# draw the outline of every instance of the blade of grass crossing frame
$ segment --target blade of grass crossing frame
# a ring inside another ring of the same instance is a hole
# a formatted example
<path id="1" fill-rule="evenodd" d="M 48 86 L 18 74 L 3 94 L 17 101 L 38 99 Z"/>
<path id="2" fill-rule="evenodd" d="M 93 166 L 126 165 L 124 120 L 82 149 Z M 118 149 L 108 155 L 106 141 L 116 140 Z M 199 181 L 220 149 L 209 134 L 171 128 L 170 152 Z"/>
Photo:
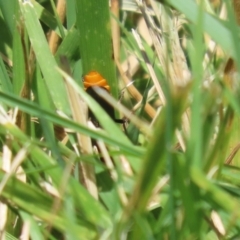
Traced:
<path id="1" fill-rule="evenodd" d="M 64 84 L 61 76 L 58 71 L 56 71 L 57 64 L 52 54 L 51 53 L 42 29 L 37 17 L 33 4 L 29 0 L 24 2 L 20 2 L 20 8 L 25 20 L 25 25 L 33 48 L 38 62 L 44 77 L 47 86 L 56 108 L 61 110 L 65 112 L 65 113 L 69 113 L 69 105 L 67 101 L 67 97 Z"/>
<path id="2" fill-rule="evenodd" d="M 79 29 L 81 35 L 80 42 L 80 52 L 82 59 L 83 71 L 84 75 L 93 70 L 100 72 L 103 77 L 107 80 L 111 88 L 111 92 L 115 98 L 117 97 L 118 89 L 116 76 L 116 72 L 114 64 L 113 48 L 112 44 L 110 24 L 110 17 L 108 1 L 104 0 L 76 0 L 77 12 L 77 25 Z"/>
<path id="3" fill-rule="evenodd" d="M 201 99 L 202 95 L 200 85 L 201 87 L 203 76 L 203 68 L 202 66 L 204 46 L 203 37 L 203 19 L 204 21 L 203 3 L 201 2 L 198 14 L 196 16 L 197 27 L 193 29 L 193 33 L 194 39 L 193 43 L 194 45 L 192 51 L 190 51 L 191 55 L 190 58 L 193 70 L 193 78 L 194 76 L 193 85 L 193 93 L 192 91 L 193 100 L 191 110 L 191 134 L 189 142 L 188 141 L 189 146 L 187 151 L 189 159 L 189 163 L 196 164 L 201 167 L 202 155 L 202 126 L 201 117 L 202 101 Z"/>
<path id="4" fill-rule="evenodd" d="M 118 128 L 117 129 L 121 134 L 123 138 L 116 138 L 117 135 L 112 134 L 112 136 L 107 135 L 107 134 L 100 131 L 96 131 L 92 130 L 85 126 L 76 123 L 70 120 L 59 116 L 53 113 L 42 108 L 38 105 L 12 95 L 0 92 L 0 100 L 4 103 L 12 107 L 17 107 L 21 110 L 37 117 L 42 117 L 47 120 L 59 125 L 67 127 L 79 132 L 90 136 L 95 139 L 100 139 L 104 141 L 108 144 L 118 146 L 121 151 L 137 157 L 141 157 L 144 151 L 139 148 L 129 144 L 127 140 L 128 140 Z M 83 89 L 82 91 L 86 94 L 85 97 L 91 99 L 88 95 Z M 108 122 L 104 124 L 109 125 Z M 114 125 L 115 129 L 117 127 Z"/>

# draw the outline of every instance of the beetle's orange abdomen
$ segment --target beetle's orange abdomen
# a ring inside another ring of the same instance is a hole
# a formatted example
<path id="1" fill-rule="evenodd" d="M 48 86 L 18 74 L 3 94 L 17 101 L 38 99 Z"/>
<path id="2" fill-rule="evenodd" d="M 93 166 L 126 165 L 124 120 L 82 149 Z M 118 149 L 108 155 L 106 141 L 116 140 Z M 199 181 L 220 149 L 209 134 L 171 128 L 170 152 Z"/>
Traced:
<path id="1" fill-rule="evenodd" d="M 110 91 L 110 87 L 107 82 L 106 79 L 103 78 L 100 73 L 99 73 L 95 71 L 92 71 L 90 72 L 84 76 L 84 86 L 85 90 L 89 88 L 90 87 L 98 86 L 99 87 L 105 88 L 108 92 Z"/>

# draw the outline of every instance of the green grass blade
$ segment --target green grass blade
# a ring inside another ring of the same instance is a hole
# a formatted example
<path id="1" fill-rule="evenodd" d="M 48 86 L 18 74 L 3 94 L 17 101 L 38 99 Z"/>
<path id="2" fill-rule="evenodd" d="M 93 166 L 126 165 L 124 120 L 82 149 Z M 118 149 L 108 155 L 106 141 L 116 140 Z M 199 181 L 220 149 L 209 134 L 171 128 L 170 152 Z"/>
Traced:
<path id="1" fill-rule="evenodd" d="M 76 22 L 76 17 L 75 0 L 69 0 L 66 2 L 67 6 L 66 16 L 67 20 L 67 28 L 69 29 L 73 27 L 73 26 Z"/>
<path id="2" fill-rule="evenodd" d="M 78 32 L 75 28 L 71 28 L 67 33 L 64 39 L 58 48 L 58 49 L 55 55 L 55 58 L 59 60 L 60 56 L 64 56 L 68 58 L 69 62 L 70 61 L 74 60 L 79 57 L 79 40 L 80 36 L 79 31 Z M 79 81 L 81 79 L 80 77 Z"/>
<path id="3" fill-rule="evenodd" d="M 77 25 L 81 36 L 79 44 L 80 44 L 80 52 L 82 60 L 83 69 L 83 73 L 86 74 L 90 71 L 94 70 L 100 72 L 103 77 L 107 80 L 111 88 L 111 92 L 116 99 L 118 95 L 116 75 L 116 70 L 114 65 L 113 50 L 111 36 L 110 19 L 110 15 L 109 10 L 108 1 L 104 0 L 94 0 L 90 1 L 86 0 L 76 0 L 77 14 Z"/>
<path id="4" fill-rule="evenodd" d="M 203 71 L 202 64 L 203 58 L 202 58 L 204 50 L 204 44 L 202 40 L 203 36 L 202 34 L 203 30 L 203 6 L 201 5 L 197 14 L 198 15 L 197 19 L 197 23 L 198 27 L 193 30 L 193 49 L 190 50 L 191 55 L 190 57 L 193 73 L 193 87 L 192 91 L 193 99 L 191 109 L 191 135 L 189 141 L 189 146 L 187 152 L 189 156 L 189 164 L 195 164 L 201 167 L 202 159 L 202 150 L 203 152 L 202 146 L 203 142 L 202 129 L 201 112 L 203 100 L 202 99 L 202 92 L 200 87 L 202 83 L 203 79 Z"/>
<path id="5" fill-rule="evenodd" d="M 9 32 L 10 32 L 13 37 L 14 31 L 14 24 L 15 26 L 13 15 L 14 17 L 15 7 L 17 3 L 17 0 L 10 1 L 6 1 L 2 0 L 0 2 L 0 8 L 4 18 L 6 24 L 7 24 Z"/>
<path id="6" fill-rule="evenodd" d="M 158 178 L 165 172 L 166 160 L 165 162 L 167 151 L 170 151 L 170 149 L 165 149 L 172 147 L 169 145 L 170 137 L 173 142 L 173 135 L 174 131 L 179 123 L 183 108 L 184 104 L 180 96 L 184 96 L 184 91 L 173 100 L 172 106 L 172 112 L 174 112 L 174 119 L 172 119 L 171 130 L 171 134 L 168 138 L 166 143 L 166 133 L 165 131 L 167 124 L 168 119 L 166 117 L 166 109 L 164 109 L 163 113 L 160 115 L 155 127 L 155 132 L 149 145 L 148 146 L 147 151 L 144 157 L 144 162 L 140 173 L 136 182 L 136 184 L 129 206 L 130 211 L 125 212 L 127 216 L 131 215 L 133 209 L 140 213 L 145 211 L 147 203 Z"/>
<path id="7" fill-rule="evenodd" d="M 25 23 L 27 31 L 35 53 L 37 60 L 43 74 L 47 86 L 56 108 L 61 110 L 64 112 L 69 113 L 69 109 L 65 87 L 60 74 L 56 70 L 57 64 L 54 58 L 49 49 L 47 42 L 40 24 L 36 13 L 34 7 L 31 2 L 27 1 L 28 2 L 20 3 L 20 7 L 23 15 L 25 19 Z"/>
<path id="8" fill-rule="evenodd" d="M 193 167 L 191 170 L 191 177 L 193 181 L 198 187 L 204 191 L 204 196 L 207 198 L 211 199 L 211 201 L 215 202 L 217 206 L 221 206 L 222 209 L 230 213 L 234 213 L 235 212 L 236 215 L 239 219 L 239 213 L 238 213 L 234 210 L 239 204 L 239 202 L 226 193 L 209 181 L 206 178 L 201 171 L 197 168 Z"/>

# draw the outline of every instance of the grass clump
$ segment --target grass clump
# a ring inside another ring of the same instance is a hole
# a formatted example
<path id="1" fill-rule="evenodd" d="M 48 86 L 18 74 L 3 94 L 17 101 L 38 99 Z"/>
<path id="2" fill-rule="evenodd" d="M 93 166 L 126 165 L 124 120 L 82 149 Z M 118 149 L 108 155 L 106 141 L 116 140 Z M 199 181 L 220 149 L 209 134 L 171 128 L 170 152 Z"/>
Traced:
<path id="1" fill-rule="evenodd" d="M 1 28 L 5 33 L 0 42 L 0 137 L 1 141 L 0 176 L 0 238 L 11 239 L 73 239 L 237 239 L 239 235 L 239 149 L 239 97 L 238 70 L 240 65 L 238 35 L 238 17 L 237 1 L 195 1 L 187 0 L 147 1 L 122 1 L 121 6 L 115 1 L 111 2 L 111 14 L 106 0 L 32 1 L 16 1 L 0 2 Z M 115 109 L 115 119 L 124 118 L 124 126 L 115 122 L 97 101 L 84 90 L 82 78 L 91 71 L 98 71 L 110 86 L 109 94 L 98 89 L 97 93 Z M 96 127 L 87 118 L 87 107 L 93 112 L 101 128 Z"/>

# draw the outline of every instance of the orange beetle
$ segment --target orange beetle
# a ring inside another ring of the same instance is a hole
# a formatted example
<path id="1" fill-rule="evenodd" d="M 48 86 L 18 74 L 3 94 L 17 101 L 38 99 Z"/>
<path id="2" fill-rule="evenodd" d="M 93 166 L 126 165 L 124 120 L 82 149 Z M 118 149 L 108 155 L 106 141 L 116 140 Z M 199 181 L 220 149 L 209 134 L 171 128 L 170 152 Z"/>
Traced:
<path id="1" fill-rule="evenodd" d="M 115 122 L 124 124 L 126 122 L 122 119 L 117 119 L 115 118 L 114 109 L 111 105 L 98 95 L 94 89 L 94 87 L 100 87 L 105 90 L 106 90 L 106 92 L 110 93 L 110 87 L 107 82 L 106 79 L 103 78 L 101 74 L 95 71 L 91 71 L 83 77 L 85 91 L 97 101 L 102 107 L 106 112 Z M 93 123 L 97 126 L 99 126 L 99 124 L 93 112 L 91 111 L 89 111 L 89 117 Z"/>

